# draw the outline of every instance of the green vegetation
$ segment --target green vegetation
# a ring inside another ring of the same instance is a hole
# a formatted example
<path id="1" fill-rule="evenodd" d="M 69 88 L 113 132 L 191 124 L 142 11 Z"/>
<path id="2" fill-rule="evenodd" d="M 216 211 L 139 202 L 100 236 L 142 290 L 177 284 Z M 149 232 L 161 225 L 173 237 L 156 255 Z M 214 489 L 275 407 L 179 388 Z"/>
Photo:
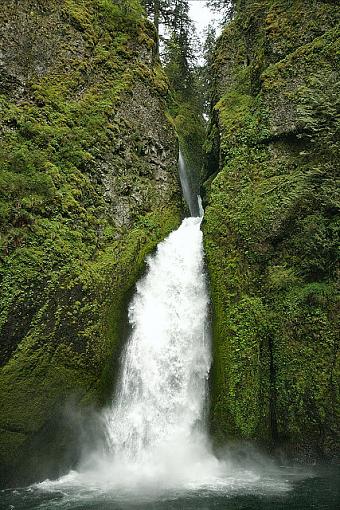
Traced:
<path id="1" fill-rule="evenodd" d="M 3 71 L 0 83 L 1 134 L 0 219 L 1 342 L 0 415 L 0 459 L 5 480 L 46 476 L 39 467 L 45 452 L 33 451 L 31 446 L 56 418 L 69 398 L 82 406 L 103 406 L 110 394 L 121 343 L 127 302 L 132 288 L 143 270 L 145 257 L 180 221 L 180 197 L 176 165 L 177 156 L 174 130 L 165 115 L 165 100 L 168 87 L 167 80 L 155 56 L 155 34 L 138 1 L 121 2 L 64 0 L 19 6 L 10 2 L 1 10 L 0 21 L 11 19 L 10 32 L 3 31 Z M 27 476 L 23 457 L 30 458 L 32 469 Z M 61 436 L 61 450 L 69 448 L 68 437 Z M 51 473 L 55 473 L 64 453 L 60 451 Z"/>
<path id="2" fill-rule="evenodd" d="M 254 439 L 267 446 L 281 447 L 295 456 L 311 451 L 313 455 L 335 458 L 339 391 L 337 271 L 339 224 L 338 162 L 339 146 L 339 101 L 338 96 L 339 10 L 334 4 L 317 0 L 210 1 L 231 17 L 209 60 L 209 71 L 197 69 L 194 57 L 194 33 L 188 15 L 188 2 L 143 1 L 157 24 L 163 18 L 170 30 L 163 54 L 164 71 L 159 63 L 155 27 L 147 20 L 139 0 L 79 0 L 15 2 L 11 0 L 1 10 L 0 127 L 0 283 L 1 376 L 0 381 L 0 461 L 5 483 L 46 477 L 43 461 L 52 451 L 55 462 L 49 473 L 55 476 L 75 438 L 60 418 L 70 398 L 74 409 L 100 408 L 109 400 L 125 330 L 126 305 L 137 278 L 142 274 L 145 256 L 180 222 L 180 196 L 176 165 L 177 153 L 175 130 L 191 173 L 196 176 L 206 150 L 204 236 L 213 307 L 214 361 L 212 376 L 211 428 L 217 445 L 228 439 Z M 207 84 L 213 93 L 211 126 L 205 142 L 205 125 L 202 115 L 208 97 L 201 91 Z M 56 432 L 50 425 L 60 423 Z"/>
<path id="3" fill-rule="evenodd" d="M 339 242 L 339 203 L 337 165 L 339 150 L 339 101 L 335 92 L 339 85 L 337 71 L 340 9 L 326 2 L 263 1 L 237 3 L 235 19 L 227 25 L 214 53 L 211 69 L 215 82 L 212 124 L 206 145 L 208 156 L 206 191 L 205 243 L 214 312 L 214 364 L 212 378 L 211 429 L 218 444 L 229 438 L 252 438 L 267 446 L 281 447 L 295 457 L 307 455 L 330 458 L 337 456 L 336 437 L 338 433 L 339 391 L 337 258 Z M 220 169 L 215 166 L 219 158 Z"/>

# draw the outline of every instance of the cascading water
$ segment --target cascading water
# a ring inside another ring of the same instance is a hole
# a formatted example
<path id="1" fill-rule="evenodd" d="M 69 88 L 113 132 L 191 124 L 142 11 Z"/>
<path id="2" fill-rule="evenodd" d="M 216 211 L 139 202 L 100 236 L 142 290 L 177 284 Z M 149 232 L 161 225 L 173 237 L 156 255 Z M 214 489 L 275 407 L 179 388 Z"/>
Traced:
<path id="1" fill-rule="evenodd" d="M 204 273 L 202 235 L 200 228 L 201 218 L 187 218 L 177 230 L 158 246 L 157 253 L 148 259 L 148 273 L 138 284 L 136 294 L 129 308 L 129 317 L 132 333 L 124 355 L 121 376 L 114 402 L 106 417 L 108 442 L 115 457 L 124 465 L 133 464 L 140 470 L 154 471 L 157 475 L 164 474 L 168 479 L 177 474 L 183 475 L 183 462 L 189 473 L 193 468 L 190 458 L 202 457 L 206 447 L 204 419 L 207 379 L 210 366 L 210 343 L 208 327 L 208 296 Z"/>
<path id="2" fill-rule="evenodd" d="M 219 462 L 209 451 L 205 422 L 207 383 L 211 361 L 208 316 L 209 299 L 204 270 L 204 257 L 202 233 L 200 228 L 203 212 L 199 198 L 193 194 L 185 168 L 183 159 L 180 154 L 180 177 L 185 200 L 193 216 L 183 220 L 181 226 L 158 245 L 156 253 L 147 259 L 147 274 L 137 284 L 135 295 L 129 307 L 129 320 L 132 331 L 123 354 L 120 377 L 111 407 L 104 413 L 103 418 L 107 442 L 107 452 L 89 456 L 78 472 L 73 472 L 59 480 L 61 484 L 84 482 L 119 487 L 176 487 L 216 477 L 220 468 Z"/>
<path id="3" fill-rule="evenodd" d="M 191 177 L 188 173 L 184 158 L 182 153 L 180 150 L 178 163 L 180 180 L 184 199 L 189 209 L 191 216 L 194 217 L 203 216 L 203 210 L 201 206 L 200 197 L 194 192 L 194 188 Z"/>
<path id="4" fill-rule="evenodd" d="M 119 459 L 120 469 L 124 468 L 146 481 L 185 480 L 197 475 L 197 469 L 202 469 L 202 461 L 208 458 L 204 416 L 207 390 L 207 380 L 211 362 L 208 317 L 209 298 L 204 273 L 204 258 L 202 234 L 200 227 L 202 218 L 198 216 L 184 219 L 180 227 L 158 246 L 157 252 L 147 260 L 148 270 L 146 276 L 137 284 L 136 293 L 129 307 L 129 320 L 132 330 L 122 361 L 121 376 L 112 406 L 105 415 L 106 433 L 109 447 L 114 459 Z M 198 199 L 192 194 L 183 161 L 180 155 L 180 177 L 185 198 L 192 213 L 200 212 Z M 217 461 L 212 455 L 209 461 L 217 467 Z"/>
<path id="5" fill-rule="evenodd" d="M 171 234 L 165 241 L 159 244 L 156 254 L 147 260 L 148 271 L 146 276 L 138 283 L 135 296 L 129 307 L 129 322 L 133 329 L 123 360 L 121 378 L 113 405 L 107 415 L 107 435 L 111 449 L 121 458 L 127 458 L 142 461 L 159 452 L 159 447 L 174 449 L 178 444 L 183 449 L 195 430 L 203 427 L 203 414 L 206 392 L 206 384 L 211 361 L 208 325 L 208 295 L 204 273 L 202 233 L 200 229 L 201 217 L 185 219 L 179 229 Z M 185 174 L 181 178 L 185 183 Z"/>

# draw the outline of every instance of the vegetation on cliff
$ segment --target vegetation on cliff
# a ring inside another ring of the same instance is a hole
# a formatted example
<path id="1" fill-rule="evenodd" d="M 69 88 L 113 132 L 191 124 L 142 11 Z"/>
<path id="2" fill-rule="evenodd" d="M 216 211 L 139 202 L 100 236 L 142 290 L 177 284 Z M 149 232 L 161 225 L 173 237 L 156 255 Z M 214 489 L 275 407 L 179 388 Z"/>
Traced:
<path id="1" fill-rule="evenodd" d="M 214 53 L 211 71 L 213 76 L 214 96 L 211 127 L 206 146 L 208 154 L 205 190 L 206 211 L 204 230 L 214 312 L 214 363 L 212 377 L 211 428 L 217 442 L 232 438 L 256 439 L 266 445 L 282 446 L 293 455 L 307 454 L 334 458 L 337 453 L 339 394 L 337 255 L 339 243 L 339 198 L 338 189 L 339 125 L 338 70 L 340 10 L 334 3 L 319 1 L 253 1 L 235 2 L 235 17 L 227 24 Z"/>
<path id="2" fill-rule="evenodd" d="M 180 222 L 181 202 L 177 172 L 177 135 L 190 170 L 197 172 L 203 158 L 205 81 L 194 60 L 192 25 L 188 16 L 188 2 L 79 0 L 7 1 L 0 12 L 0 130 L 2 141 L 0 151 L 0 336 L 1 369 L 0 388 L 0 461 L 5 482 L 40 478 L 74 463 L 78 433 L 60 419 L 71 398 L 73 409 L 102 406 L 109 399 L 125 323 L 126 300 L 143 268 L 144 257 Z M 211 124 L 206 142 L 204 235 L 213 307 L 214 362 L 211 380 L 211 430 L 218 445 L 228 439 L 254 439 L 265 445 L 281 446 L 298 454 L 309 452 L 330 458 L 336 455 L 339 367 L 337 345 L 337 258 L 339 227 L 339 200 L 336 171 L 339 154 L 338 64 L 340 11 L 334 2 L 298 0 L 212 0 L 209 4 L 225 8 L 230 18 L 209 61 L 212 93 Z M 158 59 L 157 27 L 161 14 L 168 20 L 169 37 L 163 48 L 163 70 Z M 146 19 L 142 3 L 155 18 L 156 28 Z M 49 472 L 43 462 L 51 456 L 54 461 Z"/>
<path id="3" fill-rule="evenodd" d="M 175 133 L 165 114 L 168 83 L 157 58 L 154 28 L 146 19 L 139 1 L 115 2 L 103 0 L 40 2 L 31 0 L 20 5 L 13 0 L 2 6 L 0 17 L 2 47 L 0 89 L 1 124 L 1 250 L 1 309 L 0 322 L 1 332 L 0 427 L 1 431 L 0 456 L 3 476 L 9 481 L 13 475 L 17 481 L 30 463 L 30 479 L 46 475 L 43 458 L 54 456 L 51 474 L 55 474 L 61 457 L 68 451 L 68 461 L 73 462 L 74 448 L 70 448 L 70 439 L 76 444 L 78 433 L 58 429 L 59 415 L 68 399 L 73 398 L 74 405 L 100 405 L 108 399 L 114 373 L 112 369 L 118 353 L 127 297 L 142 270 L 145 255 L 178 224 L 180 217 L 180 194 L 177 173 L 177 149 Z"/>

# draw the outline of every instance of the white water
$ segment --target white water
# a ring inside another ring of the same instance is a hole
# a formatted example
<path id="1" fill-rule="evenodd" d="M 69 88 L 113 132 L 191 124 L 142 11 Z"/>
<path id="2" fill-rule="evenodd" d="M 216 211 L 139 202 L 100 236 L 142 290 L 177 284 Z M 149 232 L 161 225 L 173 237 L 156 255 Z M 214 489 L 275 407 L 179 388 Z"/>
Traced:
<path id="1" fill-rule="evenodd" d="M 207 380 L 211 361 L 208 325 L 208 296 L 204 273 L 202 235 L 200 228 L 201 218 L 187 218 L 177 230 L 158 246 L 157 253 L 148 259 L 148 273 L 138 284 L 135 296 L 129 308 L 129 320 L 132 327 L 132 332 L 123 360 L 121 378 L 113 405 L 106 416 L 108 442 L 114 457 L 119 459 L 120 465 L 129 466 L 143 476 L 167 480 L 185 477 L 200 469 L 202 460 L 207 457 L 204 417 L 206 398 Z"/>
<path id="2" fill-rule="evenodd" d="M 219 462 L 209 453 L 204 414 L 206 407 L 207 383 L 211 360 L 211 351 L 208 318 L 209 297 L 204 272 L 204 257 L 202 233 L 200 228 L 203 212 L 201 201 L 192 191 L 181 152 L 179 158 L 179 173 L 184 197 L 193 217 L 185 219 L 179 228 L 158 245 L 157 253 L 147 259 L 147 274 L 137 285 L 135 296 L 129 307 L 129 320 L 132 331 L 122 362 L 121 376 L 112 406 L 105 416 L 107 440 L 113 459 L 119 459 L 119 470 L 126 469 L 128 475 L 138 482 L 171 485 L 194 480 L 210 471 L 218 468 Z"/>

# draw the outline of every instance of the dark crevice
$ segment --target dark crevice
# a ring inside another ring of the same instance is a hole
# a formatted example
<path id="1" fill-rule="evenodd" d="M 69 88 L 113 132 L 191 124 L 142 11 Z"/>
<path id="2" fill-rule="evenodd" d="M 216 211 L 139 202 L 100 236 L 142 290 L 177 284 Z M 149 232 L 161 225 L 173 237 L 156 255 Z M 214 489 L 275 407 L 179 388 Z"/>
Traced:
<path id="1" fill-rule="evenodd" d="M 272 337 L 270 337 L 269 342 L 270 369 L 270 391 L 269 402 L 270 422 L 271 434 L 273 445 L 276 445 L 278 442 L 278 431 L 276 409 L 277 402 L 276 381 L 276 370 L 274 362 L 273 346 L 274 342 Z"/>

